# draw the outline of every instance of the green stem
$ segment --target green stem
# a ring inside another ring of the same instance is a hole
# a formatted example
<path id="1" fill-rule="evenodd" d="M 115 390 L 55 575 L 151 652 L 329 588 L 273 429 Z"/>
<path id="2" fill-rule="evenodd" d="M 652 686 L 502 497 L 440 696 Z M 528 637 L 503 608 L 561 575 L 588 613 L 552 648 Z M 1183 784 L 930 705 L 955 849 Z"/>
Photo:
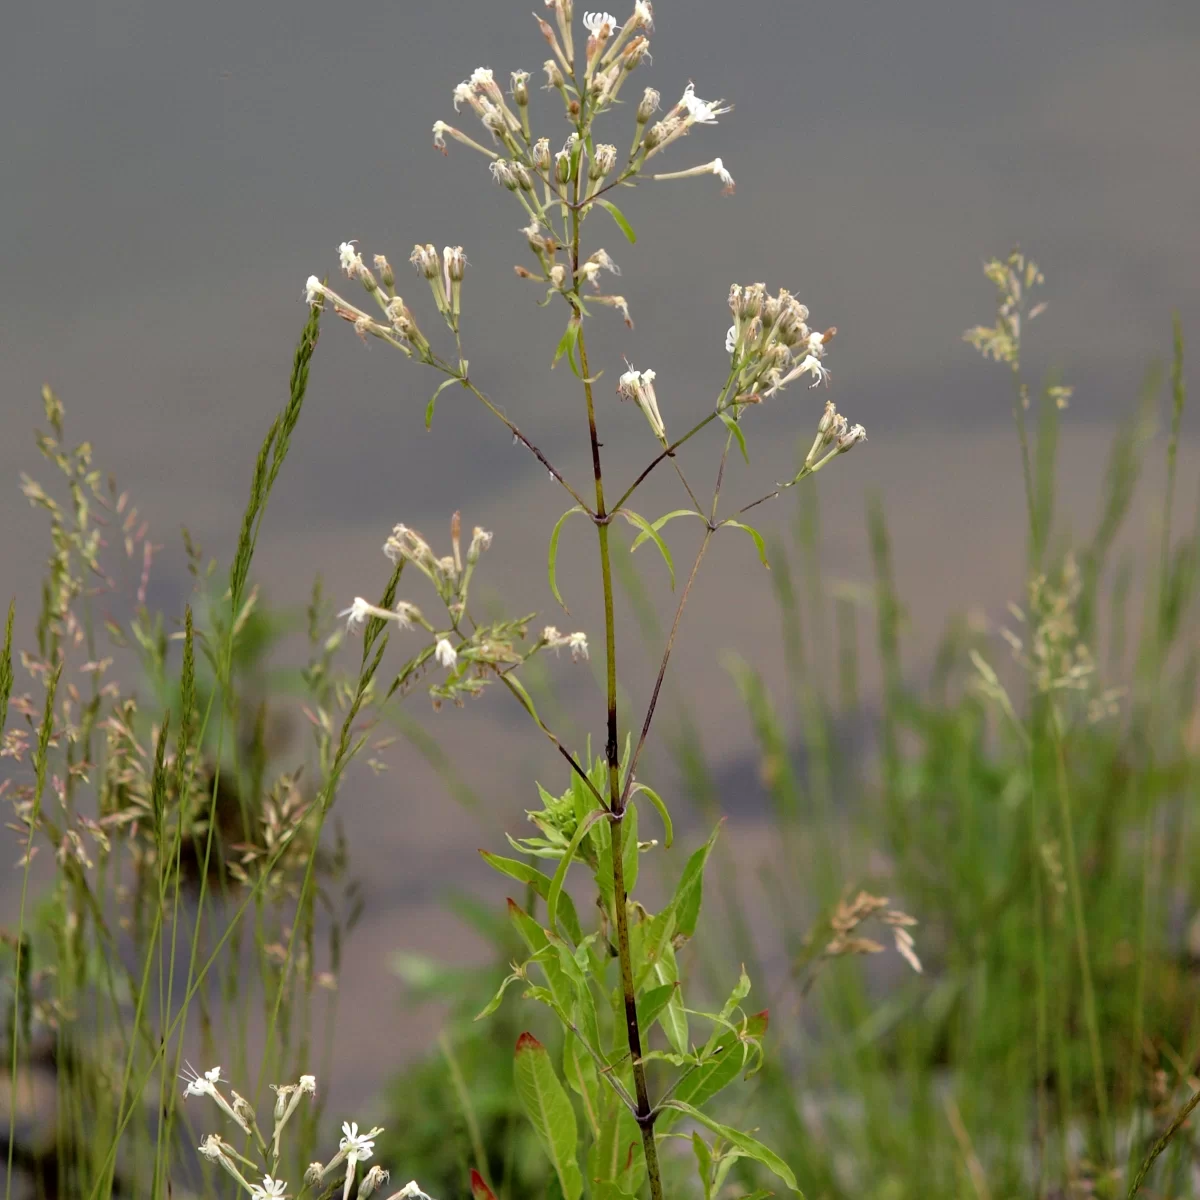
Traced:
<path id="1" fill-rule="evenodd" d="M 596 507 L 593 519 L 597 529 L 602 581 L 605 621 L 607 737 L 606 741 L 611 819 L 611 844 L 615 918 L 627 1033 L 637 1104 L 636 1119 L 640 1129 L 652 1200 L 664 1200 L 654 1130 L 654 1116 L 649 1099 L 636 1002 L 628 921 L 628 902 L 623 869 L 623 817 L 625 806 L 620 783 L 614 602 L 609 535 L 592 386 L 584 333 L 580 325 L 578 347 L 585 397 L 595 485 Z M 578 206 L 571 213 L 571 250 L 573 283 L 577 289 L 579 281 L 580 216 Z M 577 173 L 574 186 L 577 206 L 580 182 Z"/>

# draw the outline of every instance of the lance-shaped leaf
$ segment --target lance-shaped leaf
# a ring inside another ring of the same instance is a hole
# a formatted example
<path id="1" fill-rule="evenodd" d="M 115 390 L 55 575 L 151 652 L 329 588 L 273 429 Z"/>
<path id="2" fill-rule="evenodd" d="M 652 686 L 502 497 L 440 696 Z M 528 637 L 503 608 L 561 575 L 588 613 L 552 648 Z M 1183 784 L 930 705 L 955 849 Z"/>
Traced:
<path id="1" fill-rule="evenodd" d="M 577 505 L 564 512 L 553 528 L 549 543 L 548 558 L 548 571 L 550 588 L 556 600 L 566 613 L 570 613 L 563 600 L 556 581 L 556 565 L 559 540 L 562 528 L 568 517 L 576 513 L 582 513 L 583 509 Z"/>
<path id="2" fill-rule="evenodd" d="M 736 1147 L 745 1155 L 765 1165 L 793 1191 L 802 1196 L 793 1172 L 782 1158 L 756 1139 L 734 1128 L 721 1124 L 691 1105 L 679 1100 L 671 1099 L 664 1102 L 664 1107 L 681 1112 L 722 1137 Z"/>
<path id="3" fill-rule="evenodd" d="M 568 1095 L 555 1072 L 549 1055 L 545 1048 L 532 1034 L 525 1032 L 518 1039 L 515 1050 L 514 1073 L 517 1096 L 557 1174 L 565 1200 L 579 1200 L 583 1190 L 583 1178 L 576 1158 L 577 1138 L 576 1116 Z"/>
<path id="4" fill-rule="evenodd" d="M 616 205 L 604 198 L 598 198 L 594 201 L 610 213 L 616 223 L 631 244 L 636 243 L 636 234 L 623 214 Z"/>
<path id="5" fill-rule="evenodd" d="M 496 1200 L 496 1197 L 478 1170 L 472 1168 L 470 1175 L 470 1183 L 473 1200 Z"/>
<path id="6" fill-rule="evenodd" d="M 739 422 L 726 410 L 719 410 L 718 416 L 736 439 L 745 462 L 749 465 L 749 458 L 745 438 Z"/>
<path id="7" fill-rule="evenodd" d="M 479 853 L 488 864 L 501 873 L 528 885 L 544 900 L 548 897 L 551 881 L 549 877 L 529 864 L 480 849 Z M 559 898 L 558 915 L 568 935 L 576 945 L 583 941 L 583 935 L 573 900 L 569 894 L 564 892 Z"/>
<path id="8" fill-rule="evenodd" d="M 578 825 L 565 853 L 556 869 L 547 898 L 547 924 L 552 931 L 556 926 L 559 903 L 567 871 L 576 854 L 580 843 L 592 826 L 607 815 L 607 809 L 595 809 Z"/>
<path id="9" fill-rule="evenodd" d="M 675 576 L 672 556 L 664 540 L 652 524 L 639 514 L 627 508 L 620 508 L 619 513 L 631 524 L 638 528 L 655 543 L 668 568 L 672 591 L 675 585 Z"/>
<path id="10" fill-rule="evenodd" d="M 729 518 L 721 523 L 742 530 L 751 537 L 755 544 L 760 560 L 765 568 L 770 569 L 770 565 L 767 555 L 764 539 L 758 530 L 748 524 Z"/>

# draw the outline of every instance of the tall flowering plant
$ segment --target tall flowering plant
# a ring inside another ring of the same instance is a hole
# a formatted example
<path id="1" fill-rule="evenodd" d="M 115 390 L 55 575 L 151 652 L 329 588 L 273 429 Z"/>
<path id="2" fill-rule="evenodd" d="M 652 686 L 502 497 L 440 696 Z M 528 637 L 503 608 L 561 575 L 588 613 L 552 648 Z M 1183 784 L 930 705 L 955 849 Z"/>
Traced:
<path id="1" fill-rule="evenodd" d="M 649 431 L 649 462 L 614 487 L 598 429 L 616 414 L 603 409 L 585 329 L 600 308 L 615 310 L 632 326 L 629 302 L 606 285 L 621 274 L 613 252 L 585 241 L 585 223 L 594 216 L 633 245 L 635 232 L 612 196 L 637 184 L 713 174 L 730 194 L 735 184 L 722 159 L 671 171 L 659 169 L 697 127 L 716 125 L 732 108 L 720 100 L 702 100 L 691 82 L 666 111 L 654 87 L 626 105 L 630 77 L 650 61 L 651 4 L 640 0 L 624 23 L 603 12 L 574 17 L 572 0 L 546 0 L 547 16 L 534 18 L 551 54 L 544 63 L 546 86 L 561 105 L 571 131 L 560 147 L 534 128 L 528 72 L 512 71 L 506 91 L 490 68 L 479 68 L 453 89 L 454 110 L 483 127 L 469 131 L 439 119 L 433 126 L 434 147 L 446 154 L 452 141 L 483 157 L 494 183 L 522 210 L 529 263 L 515 273 L 543 290 L 539 304 L 565 321 L 552 366 L 564 359 L 577 381 L 592 469 L 587 483 L 568 479 L 473 375 L 465 349 L 467 257 L 462 247 L 416 243 L 409 262 L 428 287 L 443 337 L 425 333 L 430 323 L 397 290 L 397 275 L 385 254 L 366 259 L 353 241 L 339 246 L 341 272 L 367 294 L 358 303 L 313 275 L 304 297 L 443 377 L 425 409 L 427 427 L 446 389 L 465 390 L 547 469 L 571 502 L 549 535 L 548 584 L 561 604 L 555 562 L 567 518 L 580 515 L 592 527 L 603 593 L 606 708 L 602 754 L 594 759 L 567 745 L 543 720 L 518 676 L 530 653 L 548 648 L 588 654 L 586 633 L 561 634 L 553 625 L 526 641 L 528 619 L 498 624 L 476 623 L 468 604 L 470 574 L 492 535 L 476 528 L 464 556 L 456 516 L 448 555 L 440 558 L 416 531 L 397 525 L 384 550 L 396 564 L 416 568 L 433 584 L 447 616 L 431 622 L 408 600 L 396 601 L 394 576 L 385 604 L 356 598 L 345 613 L 352 626 L 368 621 L 420 627 L 429 641 L 420 662 L 437 673 L 432 697 L 460 703 L 490 682 L 506 687 L 561 755 L 570 778 L 561 796 L 541 790 L 542 808 L 529 814 L 537 835 L 509 839 L 520 858 L 484 853 L 485 861 L 540 900 L 538 912 L 509 901 L 510 917 L 527 950 L 481 1015 L 492 1012 L 513 983 L 556 1016 L 565 1033 L 560 1061 L 529 1032 L 519 1037 L 515 1054 L 515 1086 L 567 1199 L 664 1194 L 659 1146 L 688 1126 L 705 1196 L 719 1188 L 737 1158 L 755 1159 L 795 1190 L 793 1169 L 761 1141 L 708 1115 L 706 1103 L 761 1062 L 767 1015 L 744 1007 L 752 983 L 743 971 L 719 1012 L 696 1012 L 685 1003 L 677 955 L 696 930 L 705 871 L 716 833 L 690 855 L 668 904 L 655 914 L 633 899 L 641 856 L 659 843 L 638 838 L 638 801 L 648 802 L 662 819 L 666 847 L 673 841 L 665 800 L 637 776 L 684 608 L 712 538 L 730 529 L 748 535 L 766 566 L 764 539 L 744 518 L 751 509 L 827 466 L 866 438 L 827 401 L 815 424 L 812 446 L 796 476 L 748 503 L 728 505 L 723 492 L 728 456 L 735 447 L 749 462 L 746 431 L 755 408 L 797 381 L 828 384 L 827 352 L 836 330 L 810 327 L 808 308 L 784 288 L 772 294 L 762 282 L 729 289 L 728 368 L 705 411 L 686 413 L 653 371 L 625 364 L 615 394 L 641 411 Z M 618 718 L 617 638 L 611 568 L 611 528 L 618 517 L 635 529 L 633 546 L 654 543 L 674 583 L 674 561 L 663 530 L 679 517 L 698 520 L 705 531 L 682 591 L 640 729 L 621 730 Z M 711 426 L 721 433 L 713 487 L 704 502 L 676 452 Z M 684 506 L 651 518 L 633 507 L 642 483 L 665 463 L 680 481 Z M 590 874 L 597 918 L 585 925 L 565 884 L 572 865 Z M 602 139 L 610 117 L 633 123 L 628 152 Z M 481 1175 L 474 1180 L 477 1196 L 491 1196 Z"/>

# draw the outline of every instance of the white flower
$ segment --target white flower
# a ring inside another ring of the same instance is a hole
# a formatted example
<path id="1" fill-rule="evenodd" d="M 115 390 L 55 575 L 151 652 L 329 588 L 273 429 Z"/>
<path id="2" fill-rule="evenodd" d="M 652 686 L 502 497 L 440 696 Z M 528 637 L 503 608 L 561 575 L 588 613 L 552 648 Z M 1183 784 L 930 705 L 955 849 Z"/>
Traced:
<path id="1" fill-rule="evenodd" d="M 217 1093 L 215 1085 L 221 1081 L 219 1066 L 205 1072 L 203 1078 L 191 1068 L 189 1064 L 185 1064 L 186 1069 L 192 1073 L 184 1093 L 185 1098 L 193 1096 L 203 1096 L 216 1097 Z M 189 1078 L 185 1074 L 184 1078 Z"/>
<path id="2" fill-rule="evenodd" d="M 218 1161 L 224 1158 L 224 1153 L 221 1140 L 217 1134 L 209 1134 L 198 1148 L 199 1152 L 205 1157 L 212 1161 Z"/>
<path id="3" fill-rule="evenodd" d="M 361 256 L 355 248 L 353 241 L 340 243 L 338 248 L 341 267 L 348 277 L 353 278 L 358 277 L 365 267 Z"/>
<path id="4" fill-rule="evenodd" d="M 474 70 L 470 78 L 470 82 L 475 88 L 482 89 L 490 88 L 495 86 L 493 73 L 491 69 L 482 67 Z"/>
<path id="5" fill-rule="evenodd" d="M 631 21 L 635 28 L 644 28 L 653 32 L 653 11 L 650 0 L 636 0 L 634 11 Z"/>
<path id="6" fill-rule="evenodd" d="M 689 122 L 694 123 L 715 124 L 718 116 L 730 111 L 730 106 L 721 107 L 721 101 L 708 102 L 701 100 L 695 96 L 693 83 L 689 82 L 678 105 L 687 111 Z"/>
<path id="7" fill-rule="evenodd" d="M 285 1195 L 286 1181 L 278 1180 L 268 1176 L 264 1176 L 262 1185 L 251 1185 L 251 1200 L 271 1200 Z"/>
<path id="8" fill-rule="evenodd" d="M 709 165 L 709 169 L 721 180 L 724 185 L 725 194 L 730 194 L 734 191 L 735 185 L 734 179 L 727 169 L 723 165 L 722 159 L 718 157 Z"/>
<path id="9" fill-rule="evenodd" d="M 375 605 L 360 597 L 355 597 L 351 606 L 338 613 L 339 618 L 347 617 L 347 630 L 351 633 L 358 633 L 370 616 L 386 621 L 393 621 L 402 628 L 410 630 L 414 618 L 419 619 L 421 615 L 419 609 L 405 601 L 399 601 L 394 609 L 386 609 Z M 300 1092 L 315 1093 L 315 1076 L 301 1076 Z"/>
<path id="10" fill-rule="evenodd" d="M 461 103 L 465 101 L 472 101 L 474 94 L 474 90 L 470 81 L 464 81 L 455 86 L 453 93 L 453 101 L 455 110 L 459 111 Z"/>
<path id="11" fill-rule="evenodd" d="M 731 325 L 728 330 L 725 341 L 725 348 L 726 352 L 731 354 L 735 352 L 737 341 L 737 330 L 736 325 Z"/>
<path id="12" fill-rule="evenodd" d="M 655 378 L 655 372 L 651 370 L 640 372 L 631 367 L 619 378 L 617 392 L 624 399 L 632 399 L 639 405 L 647 419 L 656 437 L 666 442 L 665 427 L 657 403 L 653 382 Z"/>
<path id="13" fill-rule="evenodd" d="M 305 1075 L 301 1075 L 299 1081 L 299 1089 L 302 1093 L 315 1094 L 316 1088 L 316 1076 L 309 1074 Z"/>
<path id="14" fill-rule="evenodd" d="M 306 303 L 311 306 L 321 303 L 326 294 L 326 288 L 315 275 L 310 275 L 306 283 L 305 290 L 305 295 Z"/>
<path id="15" fill-rule="evenodd" d="M 342 1128 L 344 1136 L 339 1143 L 339 1149 L 345 1153 L 348 1158 L 352 1158 L 356 1161 L 362 1161 L 368 1158 L 373 1154 L 374 1144 L 373 1138 L 382 1130 L 376 1129 L 360 1135 L 357 1122 L 344 1122 Z"/>
<path id="16" fill-rule="evenodd" d="M 457 660 L 457 652 L 447 639 L 443 638 L 438 640 L 435 649 L 435 656 L 438 664 L 447 669 L 454 667 Z"/>
<path id="17" fill-rule="evenodd" d="M 434 123 L 432 130 L 434 147 L 445 153 L 446 149 L 445 134 L 451 128 L 444 122 L 439 120 Z"/>
<path id="18" fill-rule="evenodd" d="M 599 249 L 592 254 L 589 261 L 596 263 L 598 267 L 607 270 L 616 275 L 621 275 L 621 270 L 605 249 Z"/>
<path id="19" fill-rule="evenodd" d="M 542 636 L 544 642 L 553 647 L 557 643 L 561 644 L 562 636 L 556 626 L 549 625 L 544 628 Z"/>
<path id="20" fill-rule="evenodd" d="M 600 41 L 606 40 L 614 33 L 620 29 L 620 25 L 612 15 L 606 12 L 584 12 L 582 23 L 590 35 Z"/>
<path id="21" fill-rule="evenodd" d="M 584 632 L 578 631 L 573 633 L 568 636 L 567 641 L 573 660 L 586 659 L 589 657 L 587 641 L 587 637 Z"/>
<path id="22" fill-rule="evenodd" d="M 820 362 L 816 356 L 808 354 L 791 374 L 796 375 L 810 373 L 814 376 L 813 383 L 809 386 L 814 388 L 824 382 L 827 386 L 830 373 Z"/>

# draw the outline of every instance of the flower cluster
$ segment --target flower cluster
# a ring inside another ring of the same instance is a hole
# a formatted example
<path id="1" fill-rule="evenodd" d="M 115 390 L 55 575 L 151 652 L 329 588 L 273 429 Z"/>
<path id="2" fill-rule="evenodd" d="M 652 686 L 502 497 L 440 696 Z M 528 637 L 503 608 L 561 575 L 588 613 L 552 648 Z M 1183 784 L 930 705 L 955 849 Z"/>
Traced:
<path id="1" fill-rule="evenodd" d="M 200 1074 L 189 1069 L 184 1097 L 205 1096 L 214 1100 L 222 1112 L 253 1138 L 261 1157 L 270 1159 L 270 1170 L 253 1171 L 262 1181 L 255 1184 L 247 1178 L 244 1169 L 259 1166 L 216 1134 L 209 1134 L 198 1148 L 203 1158 L 228 1173 L 251 1200 L 269 1200 L 288 1197 L 287 1182 L 278 1175 L 281 1156 L 281 1136 L 302 1097 L 315 1095 L 316 1079 L 311 1075 L 302 1075 L 296 1084 L 275 1085 L 274 1128 L 269 1147 L 259 1131 L 252 1107 L 234 1091 L 232 1103 L 225 1100 L 217 1085 L 222 1082 L 219 1066 Z M 357 1122 L 344 1122 L 338 1152 L 326 1163 L 312 1162 L 304 1173 L 305 1189 L 333 1180 L 345 1166 L 341 1200 L 349 1200 L 357 1180 L 356 1200 L 370 1200 L 389 1179 L 389 1172 L 380 1165 L 371 1166 L 358 1180 L 358 1166 L 373 1157 L 375 1139 L 384 1131 L 380 1126 L 361 1133 Z M 431 1200 L 413 1180 L 386 1200 Z"/>
<path id="2" fill-rule="evenodd" d="M 785 289 L 771 296 L 762 282 L 743 286 L 734 284 L 729 291 L 729 305 L 735 321 L 726 334 L 725 344 L 734 373 L 733 403 L 758 403 L 804 375 L 811 375 L 813 387 L 828 382 L 830 373 L 823 363 L 828 345 L 836 334 L 836 326 L 820 332 L 808 326 L 809 309 Z"/>
<path id="3" fill-rule="evenodd" d="M 436 709 L 446 698 L 461 706 L 466 697 L 478 695 L 490 680 L 502 679 L 541 649 L 570 649 L 573 659 L 587 658 L 587 638 L 582 631 L 563 636 L 549 626 L 541 639 L 522 651 L 517 644 L 525 640 L 532 614 L 515 620 L 475 623 L 468 612 L 469 587 L 480 556 L 492 545 L 493 533 L 476 526 L 464 552 L 459 513 L 455 513 L 451 522 L 451 553 L 439 557 L 421 533 L 405 524 L 396 525 L 382 547 L 384 555 L 400 569 L 411 565 L 429 580 L 446 611 L 450 626 L 441 627 L 428 620 L 420 608 L 408 601 L 391 598 L 389 603 L 376 605 L 359 596 L 338 615 L 347 619 L 348 633 L 362 630 L 368 621 L 390 622 L 405 630 L 419 627 L 431 636 L 429 642 L 404 668 L 395 687 L 402 688 L 432 662 L 448 673 L 429 687 Z"/>

